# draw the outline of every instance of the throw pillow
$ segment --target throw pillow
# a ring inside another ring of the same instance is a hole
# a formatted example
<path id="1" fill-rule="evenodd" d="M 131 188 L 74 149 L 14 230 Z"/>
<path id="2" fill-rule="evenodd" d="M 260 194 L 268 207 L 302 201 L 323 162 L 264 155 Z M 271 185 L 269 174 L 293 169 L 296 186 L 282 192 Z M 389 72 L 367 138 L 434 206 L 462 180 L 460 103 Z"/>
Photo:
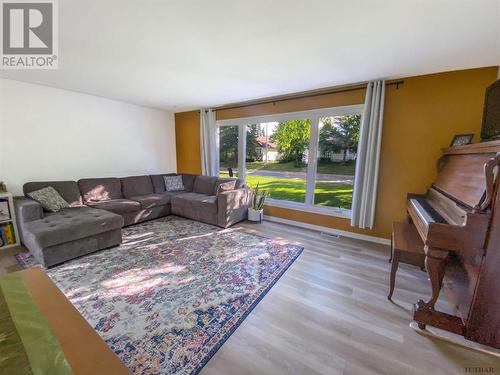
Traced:
<path id="1" fill-rule="evenodd" d="M 229 181 L 222 183 L 220 183 L 217 188 L 216 195 L 218 195 L 223 192 L 227 191 L 231 191 L 235 189 L 236 181 L 237 180 L 231 180 L 233 181 Z"/>
<path id="2" fill-rule="evenodd" d="M 48 186 L 39 190 L 26 194 L 31 198 L 41 204 L 44 209 L 48 211 L 54 212 L 58 212 L 63 208 L 71 207 L 52 186 Z"/>
<path id="3" fill-rule="evenodd" d="M 178 191 L 185 190 L 183 183 L 182 176 L 180 175 L 176 175 L 178 176 L 164 176 L 164 180 L 166 191 Z"/>

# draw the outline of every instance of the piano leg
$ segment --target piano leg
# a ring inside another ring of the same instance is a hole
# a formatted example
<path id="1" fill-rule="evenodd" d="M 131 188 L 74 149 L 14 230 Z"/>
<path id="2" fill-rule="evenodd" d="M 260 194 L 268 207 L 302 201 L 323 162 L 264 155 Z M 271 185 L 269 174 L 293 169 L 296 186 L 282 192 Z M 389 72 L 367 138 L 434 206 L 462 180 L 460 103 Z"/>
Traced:
<path id="1" fill-rule="evenodd" d="M 424 304 L 424 309 L 434 309 L 435 304 L 439 296 L 442 285 L 447 257 L 449 252 L 430 248 L 426 246 L 425 249 L 426 256 L 425 260 L 425 264 L 428 274 L 430 278 L 432 290 L 432 294 L 430 300 Z"/>
<path id="2" fill-rule="evenodd" d="M 425 249 L 426 255 L 425 262 L 425 266 L 429 276 L 431 283 L 432 292 L 431 297 L 427 302 L 420 300 L 418 302 L 414 307 L 414 319 L 417 323 L 420 329 L 425 329 L 426 324 L 433 313 L 435 304 L 439 296 L 442 285 L 443 277 L 444 277 L 445 263 L 448 253 L 449 252 L 441 252 L 438 257 L 434 258 L 432 250 L 430 250 L 426 245 Z M 421 319 L 423 314 L 427 319 Z"/>

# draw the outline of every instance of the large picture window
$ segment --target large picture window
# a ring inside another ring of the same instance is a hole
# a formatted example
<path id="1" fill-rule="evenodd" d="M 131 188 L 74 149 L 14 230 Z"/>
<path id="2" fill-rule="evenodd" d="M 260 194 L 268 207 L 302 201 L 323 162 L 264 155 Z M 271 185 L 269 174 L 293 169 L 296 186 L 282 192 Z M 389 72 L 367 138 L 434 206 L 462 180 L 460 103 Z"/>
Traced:
<path id="1" fill-rule="evenodd" d="M 257 184 L 270 192 L 269 204 L 349 217 L 352 201 L 359 130 L 361 121 L 362 105 L 318 110 L 232 120 L 219 121 L 219 139 L 220 175 L 244 178 L 248 185 L 253 186 Z"/>
<path id="2" fill-rule="evenodd" d="M 222 177 L 234 176 L 238 176 L 239 146 L 239 127 L 236 125 L 229 125 L 219 127 L 219 151 L 220 173 Z"/>

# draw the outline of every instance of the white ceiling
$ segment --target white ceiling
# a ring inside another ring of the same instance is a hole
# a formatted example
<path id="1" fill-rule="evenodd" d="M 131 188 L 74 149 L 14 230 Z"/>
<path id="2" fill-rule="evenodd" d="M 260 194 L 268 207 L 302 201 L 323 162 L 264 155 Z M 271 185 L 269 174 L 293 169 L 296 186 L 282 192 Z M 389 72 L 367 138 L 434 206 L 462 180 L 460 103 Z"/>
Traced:
<path id="1" fill-rule="evenodd" d="M 59 0 L 60 14 L 60 34 L 59 69 L 54 71 L 0 71 L 1 77 L 43 84 L 148 106 L 178 111 L 318 88 L 359 82 L 379 78 L 392 78 L 444 71 L 500 64 L 500 0 L 210 0 Z"/>

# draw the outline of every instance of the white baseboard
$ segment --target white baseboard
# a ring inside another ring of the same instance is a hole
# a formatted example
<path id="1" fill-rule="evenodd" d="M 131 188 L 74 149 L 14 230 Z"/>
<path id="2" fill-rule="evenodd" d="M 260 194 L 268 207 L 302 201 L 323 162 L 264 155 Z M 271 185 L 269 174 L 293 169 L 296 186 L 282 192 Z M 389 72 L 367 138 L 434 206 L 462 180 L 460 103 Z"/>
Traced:
<path id="1" fill-rule="evenodd" d="M 310 224 L 291 220 L 281 218 L 272 216 L 265 215 L 264 219 L 269 221 L 274 222 L 285 224 L 292 226 L 308 229 L 326 233 L 328 234 L 335 235 L 357 239 L 363 240 L 385 245 L 390 245 L 391 241 L 388 239 L 356 233 L 342 230 L 335 229 L 327 227 Z"/>

